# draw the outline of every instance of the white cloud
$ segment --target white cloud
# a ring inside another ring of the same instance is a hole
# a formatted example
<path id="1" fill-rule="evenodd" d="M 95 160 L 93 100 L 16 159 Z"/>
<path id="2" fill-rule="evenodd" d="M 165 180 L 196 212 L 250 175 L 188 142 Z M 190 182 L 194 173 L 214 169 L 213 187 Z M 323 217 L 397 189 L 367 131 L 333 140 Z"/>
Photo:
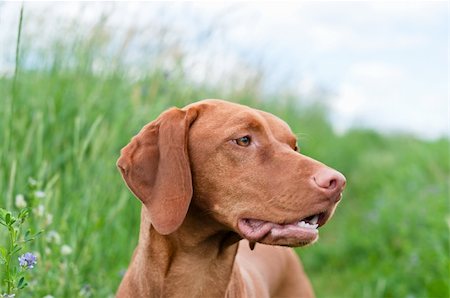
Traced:
<path id="1" fill-rule="evenodd" d="M 349 75 L 353 78 L 358 78 L 364 80 L 375 80 L 387 82 L 391 82 L 394 80 L 400 80 L 405 79 L 405 75 L 403 70 L 397 66 L 392 65 L 382 61 L 367 61 L 363 62 L 355 63 L 348 71 Z"/>
<path id="2" fill-rule="evenodd" d="M 373 15 L 379 16 L 388 19 L 393 19 L 404 21 L 415 21 L 419 20 L 422 22 L 435 22 L 437 14 L 445 13 L 448 5 L 447 1 L 373 1 L 368 1 L 367 4 L 369 10 L 373 12 Z"/>
<path id="3" fill-rule="evenodd" d="M 420 88 L 417 83 L 414 74 L 407 73 L 397 65 L 393 65 L 382 62 L 367 61 L 354 64 L 349 69 L 337 90 L 337 94 L 331 103 L 333 111 L 332 119 L 338 132 L 342 132 L 353 126 L 368 126 L 386 132 L 395 131 L 412 132 L 424 138 L 435 138 L 443 135 L 449 135 L 449 122 L 447 95 L 442 89 Z"/>
<path id="4" fill-rule="evenodd" d="M 332 106 L 334 110 L 343 116 L 347 117 L 352 118 L 362 112 L 363 108 L 369 101 L 367 97 L 364 92 L 355 86 L 349 83 L 345 83 L 340 86 L 337 97 L 332 101 Z"/>
<path id="5" fill-rule="evenodd" d="M 354 43 L 354 40 L 358 38 L 351 29 L 344 26 L 315 25 L 310 28 L 307 32 L 308 37 L 311 42 L 311 46 L 321 51 L 332 51 L 342 47 L 348 46 Z"/>

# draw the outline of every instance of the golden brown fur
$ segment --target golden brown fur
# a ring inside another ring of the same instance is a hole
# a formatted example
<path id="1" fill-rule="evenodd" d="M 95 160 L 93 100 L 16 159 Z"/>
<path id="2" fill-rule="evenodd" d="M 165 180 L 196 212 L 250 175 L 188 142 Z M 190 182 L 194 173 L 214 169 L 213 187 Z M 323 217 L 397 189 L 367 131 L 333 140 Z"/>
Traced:
<path id="1" fill-rule="evenodd" d="M 271 114 L 240 105 L 218 100 L 207 100 L 192 104 L 182 109 L 170 109 L 142 129 L 123 150 L 117 164 L 129 188 L 143 203 L 139 241 L 130 265 L 118 290 L 116 297 L 314 297 L 313 290 L 293 249 L 282 246 L 299 246 L 313 242 L 318 238 L 311 232 L 302 230 L 291 224 L 315 214 L 320 214 L 319 225 L 323 225 L 333 213 L 345 184 L 345 178 L 339 173 L 314 160 L 296 152 L 296 139 L 287 124 Z M 245 227 L 248 222 L 252 224 L 263 222 L 262 227 L 268 227 L 271 231 L 263 234 L 260 227 Z M 250 238 L 251 246 L 257 242 L 271 245 L 257 245 L 252 251 L 248 242 L 243 238 Z M 249 146 L 239 138 L 250 136 Z M 276 234 L 273 227 L 281 227 L 281 234 Z"/>

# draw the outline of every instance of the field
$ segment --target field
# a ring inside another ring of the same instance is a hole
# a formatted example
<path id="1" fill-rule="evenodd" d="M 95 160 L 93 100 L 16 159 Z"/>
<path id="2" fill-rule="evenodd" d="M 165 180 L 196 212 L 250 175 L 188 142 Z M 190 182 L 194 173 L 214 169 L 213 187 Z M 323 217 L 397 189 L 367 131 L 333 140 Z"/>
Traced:
<path id="1" fill-rule="evenodd" d="M 120 150 L 139 129 L 167 107 L 180 106 L 204 98 L 225 98 L 269 111 L 286 120 L 298 135 L 303 152 L 339 170 L 346 175 L 348 183 L 344 198 L 331 222 L 321 229 L 321 239 L 317 244 L 298 250 L 318 297 L 449 297 L 449 289 L 449 139 L 427 141 L 408 135 L 386 135 L 366 129 L 355 128 L 343 134 L 336 134 L 327 118 L 326 101 L 316 104 L 305 104 L 302 99 L 288 93 L 266 95 L 257 81 L 251 80 L 237 88 L 194 82 L 181 68 L 145 63 L 146 70 L 138 76 L 130 75 L 125 62 L 118 58 L 109 63 L 103 35 L 105 28 L 100 26 L 80 38 L 62 37 L 37 54 L 32 51 L 32 44 L 39 36 L 23 35 L 16 73 L 3 74 L 0 78 L 0 206 L 17 213 L 16 196 L 22 193 L 32 211 L 27 225 L 34 231 L 45 230 L 26 250 L 38 253 L 38 265 L 27 273 L 28 286 L 15 297 L 112 297 L 126 268 L 137 241 L 140 205 L 125 186 L 115 165 Z M 6 245 L 6 233 L 0 225 L 0 245 Z M 97 64 L 104 54 L 107 67 L 99 69 Z M 39 65 L 32 67 L 33 55 L 38 55 Z"/>

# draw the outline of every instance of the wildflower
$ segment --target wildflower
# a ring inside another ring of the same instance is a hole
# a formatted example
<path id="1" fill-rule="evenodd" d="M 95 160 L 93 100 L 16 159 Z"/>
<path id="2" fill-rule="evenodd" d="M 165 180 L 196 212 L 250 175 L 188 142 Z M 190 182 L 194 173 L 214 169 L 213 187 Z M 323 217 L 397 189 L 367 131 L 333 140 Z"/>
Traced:
<path id="1" fill-rule="evenodd" d="M 46 238 L 47 242 L 51 243 L 60 244 L 61 240 L 59 233 L 53 230 L 52 230 L 47 233 Z"/>
<path id="2" fill-rule="evenodd" d="M 62 245 L 61 250 L 61 254 L 64 255 L 70 255 L 72 252 L 73 251 L 71 247 L 67 245 Z"/>
<path id="3" fill-rule="evenodd" d="M 38 190 L 34 192 L 35 197 L 39 199 L 45 198 L 46 195 L 44 191 L 40 190 Z"/>
<path id="4" fill-rule="evenodd" d="M 51 295 L 47 295 L 42 298 L 53 298 L 55 297 Z"/>
<path id="5" fill-rule="evenodd" d="M 35 214 L 39 217 L 42 217 L 44 215 L 45 211 L 45 207 L 41 204 L 37 206 L 38 207 L 33 210 Z"/>
<path id="6" fill-rule="evenodd" d="M 28 269 L 33 269 L 37 262 L 37 257 L 31 253 L 29 252 L 28 252 L 22 255 L 18 258 L 20 266 L 25 267 Z"/>
<path id="7" fill-rule="evenodd" d="M 92 289 L 90 285 L 88 284 L 84 284 L 80 290 L 79 293 L 80 296 L 85 297 L 91 297 L 92 293 Z"/>
<path id="8" fill-rule="evenodd" d="M 52 224 L 53 220 L 53 215 L 51 213 L 47 213 L 45 218 L 45 222 L 46 226 L 48 226 Z"/>
<path id="9" fill-rule="evenodd" d="M 3 298 L 14 298 L 15 296 L 15 294 L 11 294 L 3 293 L 5 294 L 1 294 L 0 297 Z"/>
<path id="10" fill-rule="evenodd" d="M 37 186 L 37 182 L 34 178 L 30 177 L 29 176 L 28 181 L 29 185 L 33 187 Z"/>
<path id="11" fill-rule="evenodd" d="M 27 202 L 25 200 L 24 196 L 21 194 L 17 194 L 15 198 L 15 203 L 16 207 L 21 209 L 27 207 Z"/>

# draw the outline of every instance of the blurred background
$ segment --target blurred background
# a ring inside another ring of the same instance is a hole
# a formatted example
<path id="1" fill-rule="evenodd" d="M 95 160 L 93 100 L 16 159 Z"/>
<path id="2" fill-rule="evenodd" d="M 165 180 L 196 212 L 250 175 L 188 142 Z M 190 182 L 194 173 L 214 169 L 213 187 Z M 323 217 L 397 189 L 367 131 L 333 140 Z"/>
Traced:
<path id="1" fill-rule="evenodd" d="M 286 120 L 298 136 L 303 153 L 320 160 L 345 174 L 349 185 L 332 221 L 321 229 L 321 239 L 317 244 L 298 250 L 318 297 L 449 297 L 449 179 L 448 26 L 448 2 L 312 2 L 292 3 L 118 2 L 25 2 L 0 2 L 0 207 L 16 212 L 26 205 L 31 209 L 29 229 L 45 231 L 29 248 L 38 255 L 38 266 L 28 275 L 29 284 L 22 297 L 112 297 L 128 264 L 138 236 L 140 204 L 126 188 L 114 165 L 120 150 L 140 128 L 170 106 L 181 106 L 205 98 L 222 98 L 271 112 Z M 5 244 L 4 232 L 0 229 L 0 245 Z"/>

